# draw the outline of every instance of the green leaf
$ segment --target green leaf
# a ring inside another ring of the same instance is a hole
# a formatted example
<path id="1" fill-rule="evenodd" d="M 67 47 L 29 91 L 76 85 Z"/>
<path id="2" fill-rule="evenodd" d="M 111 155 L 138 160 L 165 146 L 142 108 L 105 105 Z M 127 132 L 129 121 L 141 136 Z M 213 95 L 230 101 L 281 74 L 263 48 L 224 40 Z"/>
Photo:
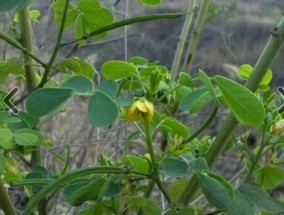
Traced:
<path id="1" fill-rule="evenodd" d="M 192 107 L 192 106 L 199 98 L 200 97 L 205 93 L 209 91 L 205 88 L 200 88 L 202 89 L 198 89 L 188 94 L 182 98 L 179 104 L 179 108 L 184 111 L 189 111 Z"/>
<path id="2" fill-rule="evenodd" d="M 196 171 L 209 171 L 209 167 L 206 160 L 204 159 L 206 158 L 201 157 L 197 157 L 199 158 L 196 158 L 192 166 L 192 168 Z"/>
<path id="3" fill-rule="evenodd" d="M 267 165 L 257 170 L 255 174 L 256 174 L 256 181 L 264 187 L 264 189 L 271 190 L 275 188 L 279 183 L 283 182 L 284 178 L 284 171 L 282 168 L 275 166 L 269 166 Z"/>
<path id="4" fill-rule="evenodd" d="M 9 112 L 5 111 L 0 111 L 0 122 L 3 123 L 17 123 L 21 122 L 21 119 L 15 115 L 11 115 Z"/>
<path id="5" fill-rule="evenodd" d="M 143 158 L 131 155 L 124 155 L 126 156 L 122 156 L 121 160 L 126 164 L 130 165 L 131 169 L 135 170 L 136 171 L 141 172 L 148 173 L 150 168 L 147 160 Z"/>
<path id="6" fill-rule="evenodd" d="M 95 73 L 95 69 L 92 64 L 86 62 L 80 59 L 76 58 L 70 58 L 61 61 L 55 66 L 59 67 L 59 69 L 63 70 L 63 71 L 67 69 L 73 72 L 74 74 L 79 75 L 85 76 L 92 80 L 94 77 Z"/>
<path id="7" fill-rule="evenodd" d="M 43 139 L 42 135 L 37 131 L 30 129 L 21 129 L 19 130 L 18 130 L 14 133 L 15 143 L 19 145 L 28 146 L 33 146 L 38 145 L 42 143 Z"/>
<path id="8" fill-rule="evenodd" d="M 93 91 L 94 87 L 94 85 L 91 79 L 90 79 L 85 76 L 72 76 L 66 80 L 61 86 L 61 88 L 69 88 L 73 90 L 77 93 L 81 94 L 90 93 Z"/>
<path id="9" fill-rule="evenodd" d="M 248 64 L 244 64 L 240 66 L 237 72 L 238 76 L 241 78 L 245 79 L 246 80 L 249 78 L 251 73 L 252 73 L 253 69 L 254 68 L 250 65 Z"/>
<path id="10" fill-rule="evenodd" d="M 153 66 L 147 67 L 141 70 L 140 73 L 141 77 L 144 79 L 151 79 L 153 75 L 153 74 L 158 73 L 159 73 L 160 77 L 159 79 L 161 80 L 162 77 L 168 74 L 168 69 L 166 67 L 162 66 L 159 66 L 155 65 Z M 160 82 L 159 80 L 158 83 Z"/>
<path id="11" fill-rule="evenodd" d="M 95 178 L 94 180 L 90 182 L 86 185 L 81 187 L 73 192 L 70 196 L 70 202 L 72 206 L 78 206 L 82 204 L 86 201 L 91 200 L 96 200 L 98 197 L 99 193 L 106 181 L 106 179 L 102 178 Z"/>
<path id="12" fill-rule="evenodd" d="M 128 59 L 128 63 L 132 63 L 136 66 L 144 66 L 148 64 L 149 62 L 148 60 L 142 57 L 138 56 L 133 56 L 135 57 L 130 57 L 132 58 Z"/>
<path id="13" fill-rule="evenodd" d="M 115 101 L 118 105 L 122 107 L 127 107 L 129 106 L 133 103 L 133 99 L 124 97 L 118 97 L 120 98 L 116 98 Z"/>
<path id="14" fill-rule="evenodd" d="M 90 97 L 88 107 L 88 117 L 89 121 L 93 126 L 100 127 L 106 127 L 110 125 L 115 121 L 118 116 L 118 108 L 115 102 L 107 95 L 103 92 L 99 91 L 97 91 Z"/>
<path id="15" fill-rule="evenodd" d="M 62 20 L 63 13 L 66 0 L 57 0 L 52 2 L 52 6 L 54 13 L 54 21 L 57 27 L 59 28 L 61 24 Z M 67 14 L 65 18 L 65 22 L 64 29 L 66 29 L 72 26 L 78 16 L 78 11 L 77 11 L 75 6 L 70 2 L 68 8 Z"/>
<path id="16" fill-rule="evenodd" d="M 140 2 L 146 5 L 150 6 L 154 6 L 162 3 L 164 1 L 162 0 L 139 0 Z"/>
<path id="17" fill-rule="evenodd" d="M 204 93 L 197 98 L 196 99 L 190 106 L 188 112 L 189 110 L 189 113 L 193 114 L 199 112 L 211 102 L 213 98 L 210 92 L 209 93 L 208 91 Z"/>
<path id="18" fill-rule="evenodd" d="M 5 81 L 8 76 L 8 75 L 12 74 L 18 76 L 23 75 L 24 73 L 24 67 L 23 69 L 24 64 L 22 59 L 20 58 L 15 57 L 11 57 L 6 61 L 0 61 L 0 83 L 4 81 Z"/>
<path id="19" fill-rule="evenodd" d="M 115 97 L 118 91 L 119 87 L 119 86 L 116 81 L 110 80 L 104 80 L 99 84 L 98 88 L 99 90 L 105 93 L 111 97 Z"/>
<path id="20" fill-rule="evenodd" d="M 240 193 L 237 189 L 236 194 L 236 196 L 235 197 L 231 203 L 228 208 L 227 214 L 230 215 L 252 215 L 254 214 L 253 205 L 248 201 L 247 200 L 242 193 Z"/>
<path id="21" fill-rule="evenodd" d="M 84 208 L 78 212 L 78 215 L 99 215 L 106 214 L 108 215 L 112 213 L 105 207 L 105 206 L 100 203 L 93 203 L 95 204 L 91 204 Z"/>
<path id="22" fill-rule="evenodd" d="M 8 0 L 10 1 L 5 0 L 1 0 L 0 3 L 1 5 L 0 10 L 0 14 L 1 12 L 5 12 L 7 11 L 16 8 L 14 9 L 19 10 L 30 3 L 32 1 L 30 0 Z"/>
<path id="23" fill-rule="evenodd" d="M 38 22 L 38 20 L 37 20 L 40 16 L 41 14 L 39 10 L 29 10 L 29 18 L 33 21 Z M 14 21 L 18 23 L 19 21 L 19 15 L 20 14 L 16 13 L 14 19 Z"/>
<path id="24" fill-rule="evenodd" d="M 168 192 L 171 198 L 174 202 L 178 201 L 179 198 L 182 193 L 183 193 L 189 182 L 188 179 L 177 179 L 179 180 L 175 180 L 169 185 L 168 190 Z"/>
<path id="25" fill-rule="evenodd" d="M 152 199 L 151 198 L 139 197 L 128 197 L 127 201 L 130 208 L 130 209 L 138 212 L 140 208 L 143 212 L 143 215 L 160 215 L 162 214 L 160 209 L 156 202 Z"/>
<path id="26" fill-rule="evenodd" d="M 64 187 L 63 192 L 63 199 L 70 204 L 71 204 L 70 199 L 71 194 L 77 190 L 91 182 L 91 180 L 89 179 L 80 179 L 76 180 L 71 182 L 71 183 Z"/>
<path id="27" fill-rule="evenodd" d="M 216 98 L 214 87 L 211 81 L 207 75 L 203 70 L 199 69 L 198 73 L 198 77 L 201 82 L 202 80 L 202 82 L 207 89 L 210 93 L 213 98 Z"/>
<path id="28" fill-rule="evenodd" d="M 9 70 L 9 74 L 22 75 L 24 74 L 24 67 L 23 69 L 24 64 L 23 59 L 16 57 L 12 57 L 7 60 L 6 68 L 7 67 L 6 69 Z"/>
<path id="29" fill-rule="evenodd" d="M 16 123 L 12 123 L 8 124 L 9 129 L 13 132 L 15 132 L 17 130 L 25 128 L 33 128 L 35 125 L 36 121 L 32 116 L 25 112 L 20 111 L 17 115 L 17 116 L 20 120 L 20 122 Z"/>
<path id="30" fill-rule="evenodd" d="M 4 128 L 0 128 L 0 146 L 4 149 L 8 149 L 6 150 L 13 149 L 15 145 L 13 138 L 13 133 L 8 129 Z"/>
<path id="31" fill-rule="evenodd" d="M 179 136 L 183 137 L 187 137 L 189 135 L 189 131 L 188 127 L 184 125 L 180 122 L 174 118 L 170 117 L 166 117 L 161 123 L 160 121 L 160 126 L 166 130 L 168 130 Z"/>
<path id="32" fill-rule="evenodd" d="M 195 86 L 192 79 L 189 74 L 184 72 L 180 72 L 179 74 L 179 78 L 178 83 L 181 85 L 191 88 L 195 87 Z"/>
<path id="33" fill-rule="evenodd" d="M 77 39 L 81 38 L 85 35 L 90 33 L 100 28 L 113 23 L 114 18 L 111 12 L 111 11 L 106 8 L 101 6 L 97 0 L 80 0 L 78 4 L 76 9 L 80 11 L 79 16 L 76 21 L 75 30 L 75 38 Z M 106 36 L 108 32 L 104 32 L 104 33 L 97 35 L 96 34 L 96 38 L 101 38 Z"/>
<path id="34" fill-rule="evenodd" d="M 159 167 L 160 173 L 165 176 L 178 177 L 180 177 L 186 175 L 188 172 L 189 168 L 188 164 L 184 161 L 174 157 L 169 157 L 165 158 L 160 162 Z"/>
<path id="35" fill-rule="evenodd" d="M 265 115 L 265 110 L 263 105 L 259 99 L 249 90 L 241 85 L 227 78 L 220 76 L 216 76 L 215 78 L 226 101 L 229 107 L 235 115 L 240 122 L 248 125 L 252 125 L 256 126 L 261 124 L 263 122 Z"/>
<path id="36" fill-rule="evenodd" d="M 67 102 L 69 98 L 73 95 L 74 91 L 72 89 L 58 88 L 43 88 L 32 92 L 28 98 L 26 104 L 27 111 L 31 116 L 36 117 L 40 117 L 58 109 Z"/>
<path id="37" fill-rule="evenodd" d="M 208 201 L 214 206 L 219 209 L 226 209 L 230 204 L 233 198 L 232 193 L 233 189 L 226 180 L 221 177 L 214 174 L 199 173 L 198 176 L 198 180 L 203 193 Z"/>
<path id="38" fill-rule="evenodd" d="M 29 16 L 31 20 L 37 20 L 37 18 L 39 18 L 41 14 L 42 13 L 38 10 L 30 10 L 29 12 Z"/>
<path id="39" fill-rule="evenodd" d="M 237 73 L 239 77 L 244 79 L 247 80 L 250 76 L 253 70 L 253 67 L 251 65 L 247 64 L 244 64 L 240 66 L 237 72 Z M 261 81 L 260 86 L 263 85 L 268 85 L 270 82 L 272 78 L 272 71 L 269 69 L 268 69 L 265 74 Z"/>
<path id="40" fill-rule="evenodd" d="M 37 136 L 34 135 L 29 133 L 16 133 L 14 134 L 15 142 L 16 144 L 26 146 L 32 146 L 37 145 L 38 140 Z"/>
<path id="41" fill-rule="evenodd" d="M 133 76 L 137 76 L 138 72 L 137 68 L 131 64 L 123 61 L 113 60 L 114 61 L 109 61 L 103 64 L 102 67 L 102 75 L 107 79 L 116 80 L 120 80 L 129 77 Z"/>
<path id="42" fill-rule="evenodd" d="M 246 199 L 256 205 L 257 207 L 266 212 L 277 213 L 279 213 L 284 212 L 284 203 L 281 202 L 273 198 L 264 190 L 259 186 L 246 183 L 244 184 L 242 184 L 238 189 L 244 196 Z"/>
<path id="43" fill-rule="evenodd" d="M 5 170 L 6 164 L 6 160 L 4 156 L 0 155 L 0 174 L 1 176 L 4 170 Z"/>

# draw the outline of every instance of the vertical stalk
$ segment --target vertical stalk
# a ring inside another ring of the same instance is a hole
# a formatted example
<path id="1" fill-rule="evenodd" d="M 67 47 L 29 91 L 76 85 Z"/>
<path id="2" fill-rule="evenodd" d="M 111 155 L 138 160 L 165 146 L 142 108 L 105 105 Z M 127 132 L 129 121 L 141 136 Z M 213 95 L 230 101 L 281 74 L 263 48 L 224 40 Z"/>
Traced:
<path id="1" fill-rule="evenodd" d="M 273 30 L 269 39 L 262 52 L 262 53 L 257 61 L 252 73 L 245 85 L 247 88 L 254 92 L 257 88 L 261 81 L 267 70 L 271 65 L 277 53 L 281 47 L 284 41 L 284 16 L 283 16 L 277 26 Z M 219 156 L 225 147 L 230 135 L 238 124 L 238 122 L 232 112 L 231 113 L 216 137 L 214 141 L 207 154 L 206 159 L 210 167 L 214 166 Z M 198 182 L 197 177 L 193 176 L 193 177 L 179 199 L 179 203 L 180 202 L 184 204 L 188 204 L 194 197 L 198 189 Z"/>
<path id="2" fill-rule="evenodd" d="M 45 85 L 48 80 L 48 75 L 49 77 L 50 70 L 59 51 L 60 49 L 60 45 L 64 30 L 65 26 L 65 24 L 67 16 L 68 9 L 70 1 L 71 0 L 66 0 L 65 2 L 64 9 L 62 15 L 62 17 L 59 31 L 56 42 L 55 47 L 52 53 L 49 61 L 46 67 L 42 78 L 40 82 L 37 87 L 37 88 L 41 88 Z"/>
<path id="3" fill-rule="evenodd" d="M 32 27 L 30 18 L 29 17 L 29 7 L 26 7 L 20 11 L 19 14 L 19 24 L 21 33 L 22 45 L 28 52 L 34 55 L 34 40 Z M 31 93 L 35 87 L 36 84 L 35 79 L 35 74 L 33 66 L 33 60 L 31 56 L 24 52 L 23 52 L 25 64 L 25 68 L 26 88 L 28 93 Z"/>
<path id="4" fill-rule="evenodd" d="M 3 211 L 5 214 L 6 215 L 16 215 L 16 213 L 13 206 L 8 194 L 4 186 L 4 183 L 1 176 L 0 177 L 0 207 Z"/>
<path id="5" fill-rule="evenodd" d="M 160 179 L 158 168 L 155 158 L 155 154 L 152 143 L 152 137 L 150 129 L 150 124 L 151 123 L 147 122 L 143 125 L 145 125 L 145 131 L 146 141 L 150 156 L 152 164 L 153 170 L 152 176 L 158 187 L 169 203 L 173 208 L 174 206 L 174 205 L 164 186 L 161 180 Z"/>
<path id="6" fill-rule="evenodd" d="M 185 45 L 191 25 L 192 25 L 192 21 L 195 14 L 196 4 L 197 6 L 196 0 L 192 0 L 188 2 L 188 5 L 187 12 L 190 12 L 189 13 L 186 17 L 181 33 L 181 34 L 179 37 L 179 42 L 178 42 L 171 69 L 172 77 L 173 80 L 177 79 L 179 69 L 181 60 Z"/>
<path id="7" fill-rule="evenodd" d="M 266 123 L 263 127 L 262 131 L 262 135 L 261 142 L 255 157 L 254 157 L 251 165 L 249 169 L 249 171 L 246 177 L 245 181 L 250 182 L 251 179 L 254 171 L 258 162 L 261 158 L 261 156 L 265 147 L 266 145 L 267 147 L 267 141 L 265 139 Z"/>
<path id="8" fill-rule="evenodd" d="M 21 32 L 22 40 L 22 45 L 27 51 L 33 55 L 34 55 L 34 38 L 31 20 L 29 17 L 29 7 L 26 7 L 20 11 L 19 14 L 19 23 Z M 23 52 L 25 63 L 25 69 L 26 87 L 28 94 L 32 93 L 32 92 L 36 87 L 35 73 L 33 65 L 33 59 L 27 52 Z M 42 161 L 41 156 L 41 152 L 40 147 L 36 146 L 34 146 L 31 151 L 31 164 L 32 166 L 36 165 L 40 165 Z M 41 215 L 46 215 L 47 213 L 47 209 L 46 207 L 47 203 L 45 200 L 41 201 L 38 207 L 38 214 Z"/>
<path id="9" fill-rule="evenodd" d="M 29 7 L 26 7 L 20 11 L 19 14 L 19 23 L 21 32 L 22 40 L 22 46 L 30 53 L 34 55 L 34 38 L 32 26 L 31 21 L 29 17 Z M 36 85 L 35 76 L 35 72 L 33 66 L 33 61 L 32 57 L 25 52 L 23 52 L 25 63 L 25 70 L 26 86 L 28 94 L 29 94 L 35 89 Z M 35 147 L 32 151 L 31 158 L 31 164 L 33 165 L 37 165 L 41 163 L 41 153 L 39 148 Z"/>
<path id="10" fill-rule="evenodd" d="M 207 12 L 210 4 L 210 0 L 203 0 L 198 11 L 198 14 L 196 19 L 195 24 L 193 31 L 193 32 L 185 58 L 185 60 L 183 66 L 182 71 L 190 73 L 192 65 L 193 59 L 195 55 L 198 43 L 207 17 Z"/>

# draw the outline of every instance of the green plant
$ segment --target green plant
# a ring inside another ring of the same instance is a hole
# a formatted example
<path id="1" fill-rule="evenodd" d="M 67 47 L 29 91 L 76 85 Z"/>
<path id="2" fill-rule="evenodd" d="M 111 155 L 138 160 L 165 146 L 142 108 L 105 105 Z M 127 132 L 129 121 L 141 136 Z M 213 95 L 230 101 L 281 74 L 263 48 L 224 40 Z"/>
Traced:
<path id="1" fill-rule="evenodd" d="M 282 114 L 278 110 L 276 93 L 269 86 L 273 74 L 269 68 L 284 39 L 284 16 L 273 31 L 268 42 L 254 67 L 247 64 L 241 65 L 237 73 L 239 77 L 248 80 L 244 86 L 235 81 L 220 75 L 210 77 L 200 69 L 195 78 L 190 75 L 192 61 L 202 29 L 208 17 L 208 11 L 211 1 L 205 0 L 199 5 L 195 1 L 189 2 L 188 13 L 157 14 L 131 18 L 114 22 L 114 13 L 98 1 L 90 0 L 82 0 L 74 2 L 69 0 L 53 0 L 52 5 L 55 23 L 59 29 L 54 47 L 47 59 L 38 56 L 35 51 L 34 37 L 31 22 L 40 16 L 39 11 L 30 10 L 27 6 L 30 2 L 25 0 L 7 2 L 1 11 L 6 11 L 16 7 L 20 9 L 11 28 L 17 37 L 0 31 L 0 38 L 8 44 L 22 52 L 22 57 L 13 57 L 0 62 L 1 80 L 3 86 L 9 75 L 25 84 L 26 92 L 14 103 L 19 104 L 24 101 L 24 110 L 13 114 L 7 108 L 7 91 L 1 91 L 0 134 L 0 208 L 8 215 L 12 215 L 17 213 L 3 184 L 23 187 L 29 198 L 28 203 L 21 214 L 47 214 L 52 206 L 48 204 L 57 193 L 62 193 L 61 201 L 79 209 L 78 214 L 170 214 L 239 214 L 280 213 L 284 211 L 284 203 L 270 196 L 267 191 L 274 190 L 284 177 L 284 171 L 281 166 L 284 128 Z M 137 139 L 143 141 L 146 152 L 140 155 L 122 154 L 117 160 L 101 154 L 97 165 L 72 169 L 70 164 L 72 155 L 70 149 L 71 145 L 66 145 L 66 154 L 58 157 L 56 169 L 52 170 L 42 162 L 42 147 L 54 148 L 57 143 L 47 139 L 41 129 L 46 123 L 65 110 L 68 102 L 76 97 L 87 99 L 87 118 L 92 127 L 105 128 L 122 121 L 131 125 L 130 134 L 122 137 L 131 141 Z M 139 22 L 177 18 L 187 16 L 173 63 L 172 71 L 157 62 L 151 62 L 141 56 L 135 56 L 125 61 L 113 59 L 104 63 L 98 72 L 93 65 L 80 58 L 57 58 L 61 49 L 75 43 L 80 46 L 92 39 L 106 38 L 108 31 Z M 236 149 L 243 164 L 241 171 L 234 173 L 233 180 L 228 180 L 213 169 L 218 157 L 231 147 Z M 201 136 L 224 108 L 231 112 L 216 137 L 208 135 Z M 180 119 L 176 113 L 198 114 L 200 119 L 204 108 L 210 111 L 210 116 L 196 129 L 189 121 Z M 260 135 L 255 146 L 248 146 L 249 137 L 246 132 L 232 133 L 241 124 L 245 129 L 252 128 Z M 165 207 L 160 206 L 152 193 L 161 193 L 167 203 Z M 194 31 L 187 48 L 185 45 L 195 13 Z M 74 37 L 71 41 L 63 42 L 64 32 L 73 32 Z M 141 3 L 152 6 L 162 2 L 154 0 L 140 0 Z M 104 79 L 98 83 L 93 80 L 97 72 Z M 199 201 L 202 193 L 207 201 Z M 18 170 L 24 165 L 25 171 Z M 185 62 L 180 63 L 183 55 Z"/>

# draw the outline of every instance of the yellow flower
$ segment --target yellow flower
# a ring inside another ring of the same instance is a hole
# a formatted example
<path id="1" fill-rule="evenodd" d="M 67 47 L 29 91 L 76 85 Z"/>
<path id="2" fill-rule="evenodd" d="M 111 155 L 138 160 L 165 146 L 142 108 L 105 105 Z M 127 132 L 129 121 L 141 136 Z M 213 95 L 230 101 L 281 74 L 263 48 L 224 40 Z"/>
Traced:
<path id="1" fill-rule="evenodd" d="M 152 120 L 154 112 L 154 107 L 152 103 L 144 99 L 139 99 L 135 101 L 134 101 L 132 105 L 129 107 L 128 108 L 126 112 L 126 119 L 130 121 L 139 121 L 148 122 L 148 123 Z"/>

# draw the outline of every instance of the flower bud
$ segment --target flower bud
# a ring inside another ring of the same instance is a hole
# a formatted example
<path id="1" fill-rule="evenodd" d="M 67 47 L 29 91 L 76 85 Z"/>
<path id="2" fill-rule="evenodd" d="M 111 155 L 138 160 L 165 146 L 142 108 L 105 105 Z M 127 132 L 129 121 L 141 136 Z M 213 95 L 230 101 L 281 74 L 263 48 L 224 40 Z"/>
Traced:
<path id="1" fill-rule="evenodd" d="M 145 153 L 144 156 L 148 161 L 152 162 L 151 157 L 149 153 Z"/>
<path id="2" fill-rule="evenodd" d="M 283 119 L 279 121 L 278 121 L 271 127 L 270 132 L 270 133 L 274 135 L 278 135 L 284 132 L 284 121 Z"/>

